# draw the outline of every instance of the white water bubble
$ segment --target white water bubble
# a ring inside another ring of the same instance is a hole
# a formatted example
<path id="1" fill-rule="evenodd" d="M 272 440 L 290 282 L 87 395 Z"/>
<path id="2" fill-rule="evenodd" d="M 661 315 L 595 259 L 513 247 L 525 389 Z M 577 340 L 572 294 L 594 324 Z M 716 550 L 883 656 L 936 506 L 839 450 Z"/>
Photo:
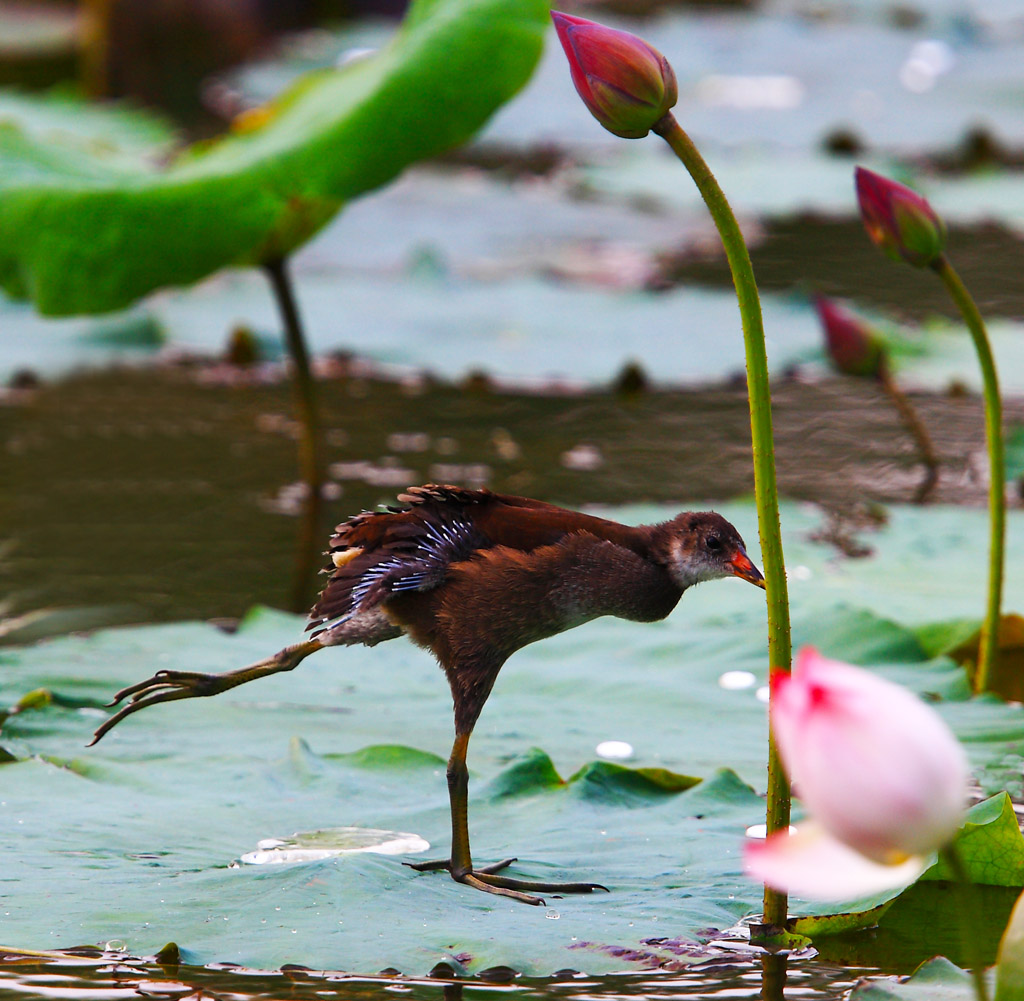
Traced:
<path id="1" fill-rule="evenodd" d="M 742 690 L 747 689 L 755 685 L 757 680 L 756 675 L 751 672 L 742 670 L 732 670 L 724 673 L 719 677 L 718 682 L 723 689 L 730 690 Z"/>
<path id="2" fill-rule="evenodd" d="M 747 828 L 745 832 L 746 837 L 757 840 L 764 840 L 767 836 L 767 824 L 756 824 Z M 797 828 L 791 825 L 787 830 L 791 836 L 797 832 Z"/>
<path id="3" fill-rule="evenodd" d="M 606 740 L 598 744 L 596 748 L 596 752 L 599 757 L 610 760 L 625 760 L 631 758 L 634 754 L 634 748 L 630 743 L 618 740 Z"/>

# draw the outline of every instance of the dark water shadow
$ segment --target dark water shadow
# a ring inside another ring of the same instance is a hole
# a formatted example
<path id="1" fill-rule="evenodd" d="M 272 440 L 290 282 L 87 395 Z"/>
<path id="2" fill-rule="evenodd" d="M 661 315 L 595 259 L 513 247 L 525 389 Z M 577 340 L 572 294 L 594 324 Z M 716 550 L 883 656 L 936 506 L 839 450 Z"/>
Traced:
<path id="1" fill-rule="evenodd" d="M 652 390 L 624 395 L 609 391 L 535 393 L 477 384 L 466 388 L 419 377 L 396 382 L 344 373 L 320 381 L 328 478 L 322 510 L 298 528 L 304 500 L 295 473 L 295 434 L 290 386 L 285 380 L 184 366 L 90 373 L 18 394 L 0 409 L 0 443 L 5 471 L 0 480 L 0 596 L 12 602 L 7 614 L 43 609 L 108 608 L 109 623 L 238 617 L 254 604 L 295 607 L 296 546 L 317 556 L 300 571 L 311 592 L 320 586 L 319 556 L 334 525 L 365 508 L 389 502 L 406 486 L 426 482 L 453 482 L 576 505 L 660 502 L 682 509 L 750 494 L 752 482 L 746 391 L 743 385 Z M 780 490 L 784 497 L 815 502 L 840 517 L 824 534 L 850 555 L 858 549 L 846 535 L 845 521 L 867 505 L 910 502 L 922 476 L 914 445 L 887 396 L 869 381 L 836 379 L 817 382 L 777 380 L 773 389 Z M 914 406 L 931 432 L 942 465 L 934 501 L 983 507 L 985 500 L 983 409 L 976 397 L 913 393 Z M 1006 401 L 1006 424 L 1024 424 L 1024 401 Z"/>
<path id="2" fill-rule="evenodd" d="M 841 968 L 812 960 L 788 963 L 784 955 L 702 963 L 677 971 L 649 970 L 642 973 L 590 977 L 568 969 L 550 978 L 522 978 L 504 967 L 483 971 L 476 977 L 455 979 L 449 967 L 440 966 L 424 977 L 405 977 L 388 970 L 369 977 L 289 966 L 278 970 L 258 970 L 223 964 L 192 966 L 131 957 L 119 951 L 86 948 L 47 955 L 0 949 L 0 997 L 41 997 L 69 1001 L 87 996 L 92 1001 L 124 1001 L 138 996 L 239 1001 L 286 997 L 295 1001 L 317 1001 L 321 998 L 343 996 L 351 1001 L 380 1001 L 402 994 L 418 1001 L 460 1001 L 510 992 L 536 998 L 569 1001 L 614 1001 L 626 997 L 641 997 L 655 1001 L 684 998 L 732 997 L 783 1001 L 787 982 L 798 997 L 815 1001 L 840 1001 L 868 970 Z"/>

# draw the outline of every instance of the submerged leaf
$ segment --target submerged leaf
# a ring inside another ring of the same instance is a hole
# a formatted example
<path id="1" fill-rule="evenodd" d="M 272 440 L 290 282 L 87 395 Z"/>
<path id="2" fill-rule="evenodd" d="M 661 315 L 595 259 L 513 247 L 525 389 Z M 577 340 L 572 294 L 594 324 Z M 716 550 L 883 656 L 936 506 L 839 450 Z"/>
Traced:
<path id="1" fill-rule="evenodd" d="M 326 755 L 326 758 L 368 769 L 401 770 L 424 768 L 434 769 L 445 766 L 445 759 L 437 755 L 410 747 L 394 744 L 381 744 L 369 746 L 348 754 Z"/>
<path id="2" fill-rule="evenodd" d="M 594 761 L 584 766 L 568 780 L 577 793 L 584 798 L 622 805 L 638 805 L 691 788 L 699 783 L 700 779 L 677 774 L 665 769 L 656 768 L 636 769 L 605 761 Z"/>
<path id="3" fill-rule="evenodd" d="M 884 980 L 873 980 L 863 982 L 855 988 L 850 996 L 850 1001 L 974 1001 L 975 996 L 970 974 L 943 957 L 937 957 L 926 962 L 909 978 L 904 981 Z"/>
<path id="4" fill-rule="evenodd" d="M 494 778 L 488 785 L 486 790 L 489 796 L 494 799 L 524 795 L 529 795 L 564 786 L 565 782 L 559 775 L 549 755 L 539 748 L 533 748 Z"/>

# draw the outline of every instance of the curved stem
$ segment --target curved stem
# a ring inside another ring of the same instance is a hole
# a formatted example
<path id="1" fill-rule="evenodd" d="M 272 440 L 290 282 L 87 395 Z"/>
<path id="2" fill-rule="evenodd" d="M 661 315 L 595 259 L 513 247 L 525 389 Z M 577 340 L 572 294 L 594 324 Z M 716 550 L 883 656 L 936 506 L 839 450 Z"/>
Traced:
<path id="1" fill-rule="evenodd" d="M 913 499 L 915 503 L 922 504 L 937 484 L 940 463 L 930 436 L 919 416 L 906 395 L 895 382 L 887 366 L 883 364 L 878 374 L 879 382 L 890 397 L 901 416 L 905 425 L 916 441 L 921 460 L 925 467 L 925 476 L 915 491 Z"/>
<path id="2" fill-rule="evenodd" d="M 282 320 L 293 369 L 296 407 L 301 428 L 299 447 L 299 468 L 306 490 L 301 518 L 290 604 L 292 611 L 301 612 L 307 610 L 319 550 L 318 537 L 323 479 L 320 436 L 320 426 L 314 381 L 312 376 L 309 356 L 290 277 L 283 257 L 263 263 L 263 267 L 269 279 Z"/>
<path id="3" fill-rule="evenodd" d="M 990 470 L 989 501 L 990 541 L 987 607 L 982 627 L 974 684 L 975 692 L 982 692 L 990 687 L 998 660 L 1005 543 L 1005 460 L 1002 429 L 1002 409 L 996 368 L 984 322 L 976 304 L 949 261 L 942 254 L 932 266 L 942 280 L 965 320 L 973 340 L 982 374 L 985 415 L 986 438 Z"/>
<path id="4" fill-rule="evenodd" d="M 669 145 L 692 176 L 714 220 L 730 266 L 739 305 L 744 336 L 752 439 L 755 496 L 767 594 L 769 663 L 772 669 L 790 670 L 791 646 L 788 597 L 780 530 L 768 369 L 760 302 L 749 254 L 738 224 L 724 193 L 697 148 L 672 115 L 668 114 L 653 128 Z M 769 833 L 788 828 L 790 813 L 789 784 L 781 765 L 773 733 L 769 732 L 769 746 L 767 828 Z M 787 916 L 787 895 L 766 887 L 764 902 L 764 924 L 783 927 Z"/>
<path id="5" fill-rule="evenodd" d="M 985 966 L 981 958 L 982 954 L 975 931 L 981 926 L 977 900 L 974 889 L 955 844 L 951 843 L 940 851 L 940 855 L 954 876 L 957 892 L 960 898 L 960 916 L 962 944 L 966 954 L 966 962 L 970 965 L 977 1001 L 988 1001 L 988 989 L 985 977 Z"/>

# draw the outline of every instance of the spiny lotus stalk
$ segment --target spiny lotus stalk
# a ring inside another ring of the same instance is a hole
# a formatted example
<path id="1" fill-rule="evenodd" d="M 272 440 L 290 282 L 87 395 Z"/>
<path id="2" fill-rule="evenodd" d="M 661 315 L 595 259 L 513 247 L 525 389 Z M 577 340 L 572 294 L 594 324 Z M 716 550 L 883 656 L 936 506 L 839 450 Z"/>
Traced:
<path id="1" fill-rule="evenodd" d="M 607 130 L 625 138 L 640 138 L 652 131 L 663 138 L 689 172 L 707 206 L 721 238 L 736 289 L 744 336 L 751 422 L 755 496 L 767 594 L 769 663 L 773 669 L 789 671 L 791 659 L 790 620 L 779 516 L 768 370 L 760 300 L 748 251 L 734 213 L 708 165 L 670 111 L 677 98 L 676 76 L 663 56 L 637 36 L 557 12 L 551 13 L 569 64 L 573 83 L 588 109 Z M 769 732 L 767 829 L 773 831 L 789 828 L 789 787 L 772 736 Z M 786 894 L 766 887 L 763 924 L 770 929 L 783 929 L 787 915 Z"/>

